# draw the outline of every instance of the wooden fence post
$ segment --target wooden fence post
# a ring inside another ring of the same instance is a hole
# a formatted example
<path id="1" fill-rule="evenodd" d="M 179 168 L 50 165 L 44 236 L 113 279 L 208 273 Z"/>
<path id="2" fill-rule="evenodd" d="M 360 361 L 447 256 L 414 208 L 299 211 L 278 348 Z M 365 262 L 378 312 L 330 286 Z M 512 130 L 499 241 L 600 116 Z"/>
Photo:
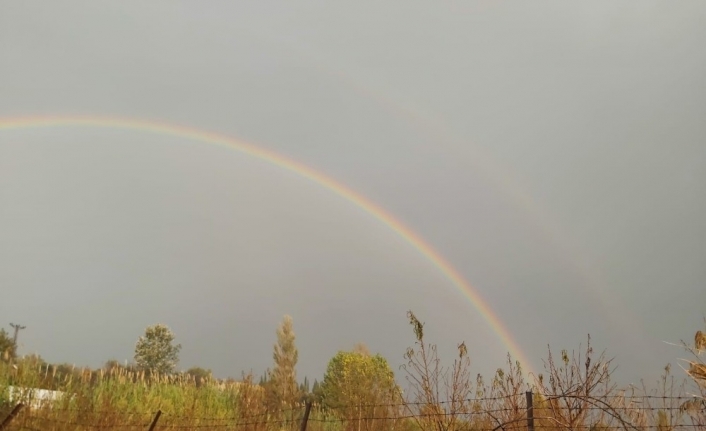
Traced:
<path id="1" fill-rule="evenodd" d="M 302 420 L 300 431 L 306 431 L 309 416 L 312 405 L 311 401 L 307 401 L 306 404 L 304 416 Z"/>
<path id="2" fill-rule="evenodd" d="M 161 415 L 161 410 L 158 410 L 151 424 L 150 423 L 149 431 L 153 431 L 155 429 L 157 422 L 159 419 Z"/>
<path id="3" fill-rule="evenodd" d="M 8 416 L 4 419 L 2 423 L 0 423 L 0 431 L 6 428 L 9 424 L 24 406 L 22 403 L 18 403 L 13 409 Z"/>
<path id="4" fill-rule="evenodd" d="M 531 391 L 527 391 L 526 393 L 527 413 L 527 421 L 528 431 L 534 431 L 534 426 L 533 403 L 533 394 Z"/>

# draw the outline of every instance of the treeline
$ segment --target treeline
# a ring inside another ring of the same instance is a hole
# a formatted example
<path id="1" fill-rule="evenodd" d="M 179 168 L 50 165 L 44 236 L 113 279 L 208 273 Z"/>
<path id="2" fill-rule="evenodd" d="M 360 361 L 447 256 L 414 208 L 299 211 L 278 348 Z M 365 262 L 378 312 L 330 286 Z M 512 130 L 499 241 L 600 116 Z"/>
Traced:
<path id="1" fill-rule="evenodd" d="M 37 428 L 39 419 L 53 424 L 53 429 L 88 429 L 92 426 L 124 425 L 131 420 L 145 421 L 158 410 L 164 413 L 159 426 L 211 428 L 235 427 L 261 431 L 298 429 L 307 404 L 312 404 L 309 429 L 325 431 L 384 431 L 389 430 L 482 431 L 528 429 L 528 392 L 532 393 L 533 426 L 538 429 L 607 431 L 611 429 L 672 431 L 683 428 L 706 429 L 706 367 L 703 356 L 706 345 L 706 334 L 697 330 L 693 343 L 682 343 L 691 358 L 684 363 L 685 375 L 680 380 L 666 367 L 658 388 L 621 388 L 611 380 L 615 365 L 603 354 L 595 354 L 589 338 L 584 350 L 572 356 L 566 351 L 548 352 L 544 373 L 529 378 L 512 358 L 489 379 L 473 374 L 467 349 L 461 342 L 454 362 L 442 362 L 435 345 L 424 339 L 424 325 L 411 311 L 408 315 L 415 342 L 404 353 L 405 363 L 397 377 L 383 357 L 372 353 L 363 345 L 339 352 L 331 359 L 321 381 L 299 383 L 296 371 L 298 353 L 292 319 L 286 315 L 277 329 L 271 368 L 260 378 L 246 373 L 238 379 L 216 380 L 208 369 L 195 368 L 182 372 L 175 372 L 181 346 L 174 343 L 174 334 L 164 325 L 150 326 L 136 344 L 134 362 L 125 366 L 111 360 L 98 370 L 45 363 L 37 356 L 15 357 L 16 347 L 7 344 L 7 333 L 0 330 L 0 346 L 5 346 L 0 372 L 0 413 L 6 413 L 17 400 L 10 400 L 4 391 L 8 386 L 56 389 L 71 395 L 51 408 L 27 411 L 17 424 Z M 403 377 L 407 384 L 403 392 L 396 378 Z"/>

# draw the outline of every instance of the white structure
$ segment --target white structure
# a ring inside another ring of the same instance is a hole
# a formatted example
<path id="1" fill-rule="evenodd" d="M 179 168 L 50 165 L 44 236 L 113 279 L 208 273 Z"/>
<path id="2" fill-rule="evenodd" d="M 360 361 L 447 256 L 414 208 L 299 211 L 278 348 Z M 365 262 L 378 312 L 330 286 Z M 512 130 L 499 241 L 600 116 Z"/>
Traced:
<path id="1" fill-rule="evenodd" d="M 8 386 L 7 390 L 9 400 L 14 403 L 22 403 L 33 408 L 38 408 L 52 404 L 63 399 L 67 394 L 63 392 L 44 389 L 32 388 L 25 388 L 12 386 Z M 74 398 L 72 394 L 70 398 Z"/>

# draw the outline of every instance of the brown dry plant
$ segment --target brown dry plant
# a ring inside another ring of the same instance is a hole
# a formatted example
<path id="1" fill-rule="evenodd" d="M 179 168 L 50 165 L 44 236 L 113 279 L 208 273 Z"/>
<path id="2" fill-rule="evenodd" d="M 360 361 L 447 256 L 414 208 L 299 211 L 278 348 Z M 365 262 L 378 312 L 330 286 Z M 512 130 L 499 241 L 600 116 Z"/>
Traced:
<path id="1" fill-rule="evenodd" d="M 474 391 L 473 379 L 470 373 L 470 359 L 464 342 L 458 345 L 458 356 L 450 367 L 443 366 L 437 352 L 437 345 L 427 344 L 424 339 L 424 324 L 417 318 L 413 312 L 409 310 L 408 316 L 416 338 L 415 347 L 409 347 L 404 356 L 406 363 L 401 368 L 405 373 L 405 377 L 410 386 L 410 393 L 406 399 L 406 408 L 412 414 L 417 425 L 422 431 L 432 430 L 437 431 L 453 431 L 462 429 L 468 425 L 466 417 L 470 412 L 470 406 L 469 399 Z"/>

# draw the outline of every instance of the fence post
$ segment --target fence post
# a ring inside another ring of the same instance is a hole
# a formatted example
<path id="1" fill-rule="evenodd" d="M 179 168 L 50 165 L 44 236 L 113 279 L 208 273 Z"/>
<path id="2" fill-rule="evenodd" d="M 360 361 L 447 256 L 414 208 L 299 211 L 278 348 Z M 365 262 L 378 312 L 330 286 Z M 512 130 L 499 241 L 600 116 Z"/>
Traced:
<path id="1" fill-rule="evenodd" d="M 527 423 L 528 431 L 534 431 L 534 427 L 533 404 L 533 394 L 530 390 L 526 392 L 527 415 Z"/>
<path id="2" fill-rule="evenodd" d="M 306 404 L 304 416 L 302 420 L 300 431 L 306 431 L 309 416 L 312 405 L 311 401 L 306 401 Z"/>
<path id="3" fill-rule="evenodd" d="M 24 406 L 24 404 L 20 403 L 13 408 L 13 409 L 0 425 L 0 431 L 6 428 L 9 424 Z"/>
<path id="4" fill-rule="evenodd" d="M 151 424 L 150 423 L 149 431 L 153 431 L 155 429 L 157 422 L 159 419 L 161 415 L 161 410 L 158 410 Z"/>

